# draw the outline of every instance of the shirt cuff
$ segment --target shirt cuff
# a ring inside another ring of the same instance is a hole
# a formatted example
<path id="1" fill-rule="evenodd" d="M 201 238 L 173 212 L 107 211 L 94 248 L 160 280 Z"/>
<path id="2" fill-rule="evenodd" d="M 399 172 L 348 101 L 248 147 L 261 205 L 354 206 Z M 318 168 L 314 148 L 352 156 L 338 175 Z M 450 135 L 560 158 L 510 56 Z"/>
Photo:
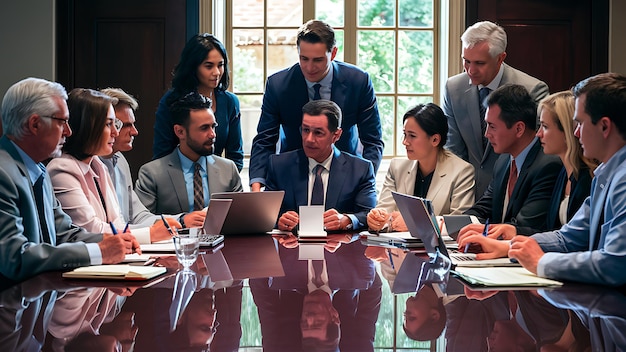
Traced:
<path id="1" fill-rule="evenodd" d="M 257 178 L 252 178 L 250 181 L 250 186 L 254 183 L 258 182 L 259 183 L 263 186 L 265 186 L 265 178 L 255 177 Z"/>
<path id="2" fill-rule="evenodd" d="M 347 214 L 347 215 L 350 219 L 352 223 L 352 229 L 354 229 L 355 230 L 361 228 L 360 223 L 356 216 L 353 214 Z"/>
<path id="3" fill-rule="evenodd" d="M 93 265 L 101 265 L 103 261 L 102 258 L 102 254 L 100 249 L 97 243 L 85 243 L 90 259 L 90 264 Z"/>
<path id="4" fill-rule="evenodd" d="M 150 232 L 150 227 L 141 227 L 143 228 L 132 229 L 131 234 L 136 238 L 140 245 L 141 244 L 149 244 L 151 243 Z"/>

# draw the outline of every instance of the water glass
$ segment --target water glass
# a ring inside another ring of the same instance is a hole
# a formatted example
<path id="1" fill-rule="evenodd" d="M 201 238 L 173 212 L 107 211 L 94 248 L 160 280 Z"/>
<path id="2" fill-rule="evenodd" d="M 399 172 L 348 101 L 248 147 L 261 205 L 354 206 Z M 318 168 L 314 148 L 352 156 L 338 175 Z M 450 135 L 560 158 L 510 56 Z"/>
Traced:
<path id="1" fill-rule="evenodd" d="M 199 243 L 199 239 L 197 229 L 180 229 L 175 236 L 172 237 L 177 258 L 179 263 L 182 265 L 185 270 L 189 270 L 190 266 L 196 261 L 198 255 Z M 196 231 L 189 231 L 194 230 Z"/>

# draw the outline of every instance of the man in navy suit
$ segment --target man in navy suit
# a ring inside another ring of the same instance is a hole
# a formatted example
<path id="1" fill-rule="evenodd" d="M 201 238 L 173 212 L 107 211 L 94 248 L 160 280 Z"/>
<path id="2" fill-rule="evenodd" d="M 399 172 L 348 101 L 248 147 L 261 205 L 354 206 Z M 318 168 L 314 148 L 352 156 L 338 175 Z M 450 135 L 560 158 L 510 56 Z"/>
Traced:
<path id="1" fill-rule="evenodd" d="M 270 76 L 267 81 L 263 99 L 262 110 L 251 152 L 249 172 L 251 191 L 259 191 L 266 182 L 266 168 L 270 154 L 276 154 L 276 144 L 280 135 L 280 153 L 302 148 L 299 129 L 302 119 L 302 107 L 311 100 L 326 99 L 336 102 L 343 113 L 342 134 L 336 145 L 338 149 L 355 155 L 361 155 L 372 162 L 374 170 L 378 169 L 382 156 L 383 147 L 381 123 L 374 90 L 368 74 L 355 66 L 341 62 L 334 61 L 337 51 L 334 29 L 322 21 L 310 20 L 299 29 L 297 39 L 299 63 Z M 362 154 L 359 150 L 359 139 L 362 145 Z"/>
<path id="2" fill-rule="evenodd" d="M 279 230 L 291 231 L 299 222 L 297 210 L 299 206 L 319 203 L 312 201 L 316 178 L 321 179 L 322 187 L 321 204 L 325 204 L 324 227 L 328 231 L 358 229 L 365 226 L 367 212 L 376 205 L 375 179 L 371 162 L 338 150 L 334 145 L 342 136 L 341 122 L 342 116 L 338 104 L 328 100 L 314 100 L 304 105 L 301 127 L 302 149 L 270 156 L 268 166 L 266 190 L 284 190 L 285 194 L 282 205 L 278 225 Z"/>

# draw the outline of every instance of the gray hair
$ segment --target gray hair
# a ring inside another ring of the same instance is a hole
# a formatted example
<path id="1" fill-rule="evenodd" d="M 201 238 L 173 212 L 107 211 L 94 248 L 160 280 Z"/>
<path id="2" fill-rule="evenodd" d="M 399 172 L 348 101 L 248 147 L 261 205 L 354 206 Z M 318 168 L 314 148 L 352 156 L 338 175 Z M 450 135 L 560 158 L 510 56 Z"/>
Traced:
<path id="1" fill-rule="evenodd" d="M 507 43 L 507 37 L 506 33 L 502 27 L 490 21 L 481 21 L 483 22 L 478 22 L 466 29 L 466 30 L 461 37 L 463 48 L 471 48 L 480 43 L 485 41 L 488 43 L 490 56 L 494 57 L 506 51 Z"/>
<path id="2" fill-rule="evenodd" d="M 67 100 L 68 96 L 66 90 L 61 84 L 38 78 L 29 77 L 14 84 L 8 89 L 3 98 L 1 112 L 3 129 L 5 134 L 19 139 L 23 138 L 26 131 L 29 117 L 35 114 L 42 116 L 48 116 L 59 108 L 54 98 L 60 98 Z M 46 119 L 42 119 L 43 123 L 50 124 L 53 122 Z"/>

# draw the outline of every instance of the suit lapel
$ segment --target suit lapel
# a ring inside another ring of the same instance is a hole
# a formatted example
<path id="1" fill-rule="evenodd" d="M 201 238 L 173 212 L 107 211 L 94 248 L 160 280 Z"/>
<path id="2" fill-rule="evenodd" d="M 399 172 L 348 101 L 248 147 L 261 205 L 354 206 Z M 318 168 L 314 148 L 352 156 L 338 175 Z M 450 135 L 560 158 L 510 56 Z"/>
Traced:
<path id="1" fill-rule="evenodd" d="M 591 199 L 594 200 L 592 206 L 592 213 L 590 214 L 589 231 L 590 233 L 589 250 L 594 250 L 600 247 L 599 246 L 601 233 L 599 233 L 600 227 L 603 220 L 604 214 L 605 202 L 609 187 L 609 185 L 604 177 L 600 178 L 596 177 L 592 184 L 592 195 Z"/>
<path id="2" fill-rule="evenodd" d="M 403 189 L 399 189 L 400 194 L 401 193 L 413 195 L 415 186 L 415 180 L 417 176 L 418 161 L 412 161 L 409 168 L 407 172 L 407 177 L 402 178 L 402 185 L 398 185 Z M 400 170 L 401 173 L 405 170 Z"/>
<path id="3" fill-rule="evenodd" d="M 469 84 L 467 88 L 463 94 L 468 98 L 465 101 L 468 116 L 463 117 L 459 120 L 463 122 L 460 128 L 461 132 L 466 131 L 469 133 L 464 133 L 464 138 L 469 141 L 466 144 L 468 148 L 468 152 L 475 160 L 482 160 L 485 154 L 482 148 L 482 131 L 480 123 L 479 105 L 478 102 L 479 98 L 478 94 L 478 90 L 476 86 Z M 458 124 L 459 119 L 457 119 Z"/>
<path id="4" fill-rule="evenodd" d="M 182 211 L 187 211 L 189 207 L 189 200 L 188 200 L 184 177 L 177 151 L 176 148 L 168 157 L 168 167 L 167 172 L 169 177 L 172 184 L 171 190 L 172 188 L 176 195 L 177 201 L 178 199 L 179 206 Z"/>
<path id="5" fill-rule="evenodd" d="M 296 213 L 298 210 L 298 205 L 308 205 L 308 191 L 309 193 L 308 184 L 309 178 L 308 171 L 308 159 L 305 154 L 303 150 L 298 150 L 298 157 L 296 160 L 296 167 L 291 168 L 291 179 L 296 181 L 290 184 L 294 187 L 291 194 L 294 194 L 295 199 Z"/>
<path id="6" fill-rule="evenodd" d="M 43 200 L 45 205 L 44 208 L 44 215 L 49 237 L 48 242 L 43 236 L 43 230 L 42 233 L 42 237 L 45 243 L 49 243 L 53 246 L 57 245 L 56 244 L 56 239 L 55 220 L 53 212 L 54 206 L 54 198 L 52 197 L 53 191 L 52 186 L 49 175 L 46 173 L 45 181 L 43 184 Z"/>
<path id="7" fill-rule="evenodd" d="M 534 162 L 540 150 L 540 143 L 537 139 L 533 144 L 533 145 L 526 157 L 519 173 L 518 178 L 511 194 L 511 198 L 507 207 L 506 215 L 510 212 L 512 207 L 514 203 L 512 200 L 517 198 L 520 191 L 519 189 L 524 182 L 528 174 L 528 169 Z M 504 190 L 508 185 L 508 177 L 504 186 Z M 508 165 L 510 171 L 510 161 Z"/>
<path id="8" fill-rule="evenodd" d="M 340 154 L 339 150 L 333 147 L 333 151 L 334 155 L 331 164 L 328 182 L 328 187 L 326 194 L 325 209 L 336 208 L 343 185 L 346 179 L 345 175 L 347 175 L 352 171 L 346 169 L 346 161 L 344 156 Z"/>

